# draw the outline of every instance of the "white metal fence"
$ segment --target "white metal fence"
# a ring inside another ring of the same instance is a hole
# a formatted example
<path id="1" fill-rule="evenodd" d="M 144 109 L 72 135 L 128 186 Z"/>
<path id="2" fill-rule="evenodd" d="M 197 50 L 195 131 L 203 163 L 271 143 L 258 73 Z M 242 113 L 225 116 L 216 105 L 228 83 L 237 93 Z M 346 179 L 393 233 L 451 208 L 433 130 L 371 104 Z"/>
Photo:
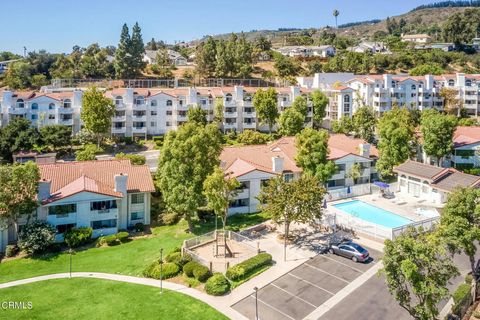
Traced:
<path id="1" fill-rule="evenodd" d="M 428 218 L 421 221 L 413 222 L 409 224 L 403 226 L 397 227 L 392 229 L 392 239 L 394 239 L 409 228 L 412 227 L 417 228 L 422 227 L 424 231 L 428 231 L 434 229 L 435 225 L 439 223 L 440 217 L 431 217 L 433 218 Z"/>
<path id="2" fill-rule="evenodd" d="M 345 187 L 337 189 L 329 190 L 328 191 L 329 196 L 328 196 L 327 200 L 330 201 L 334 201 L 347 198 L 364 195 L 372 193 L 371 192 L 371 184 L 367 183 L 369 184 L 362 184 L 349 187 Z"/>

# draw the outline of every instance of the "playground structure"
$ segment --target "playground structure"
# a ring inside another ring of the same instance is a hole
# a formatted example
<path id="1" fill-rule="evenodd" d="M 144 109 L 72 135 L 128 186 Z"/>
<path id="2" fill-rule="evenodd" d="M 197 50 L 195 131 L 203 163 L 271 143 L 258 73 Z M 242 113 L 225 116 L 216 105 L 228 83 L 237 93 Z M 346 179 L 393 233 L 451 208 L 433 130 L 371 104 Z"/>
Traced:
<path id="1" fill-rule="evenodd" d="M 254 256 L 260 252 L 259 244 L 254 240 L 229 230 L 216 230 L 192 239 L 185 240 L 182 247 L 182 253 L 191 255 L 194 260 L 208 267 L 213 272 L 225 272 L 228 267 L 239 263 Z"/>

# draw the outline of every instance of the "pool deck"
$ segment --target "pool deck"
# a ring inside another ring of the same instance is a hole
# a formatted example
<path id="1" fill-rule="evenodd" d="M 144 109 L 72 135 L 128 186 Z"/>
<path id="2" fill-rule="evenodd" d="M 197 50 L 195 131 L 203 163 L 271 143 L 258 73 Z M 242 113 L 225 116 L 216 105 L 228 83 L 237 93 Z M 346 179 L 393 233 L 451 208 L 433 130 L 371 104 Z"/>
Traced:
<path id="1" fill-rule="evenodd" d="M 395 192 L 395 199 L 386 199 L 380 196 L 379 191 L 373 191 L 372 194 L 334 201 L 330 202 L 327 210 L 338 210 L 333 207 L 335 204 L 347 202 L 355 200 L 359 200 L 378 207 L 414 221 L 421 221 L 427 219 L 427 217 L 414 213 L 419 208 L 425 209 L 436 210 L 442 208 L 442 205 L 434 204 L 425 200 L 413 197 L 403 193 Z"/>

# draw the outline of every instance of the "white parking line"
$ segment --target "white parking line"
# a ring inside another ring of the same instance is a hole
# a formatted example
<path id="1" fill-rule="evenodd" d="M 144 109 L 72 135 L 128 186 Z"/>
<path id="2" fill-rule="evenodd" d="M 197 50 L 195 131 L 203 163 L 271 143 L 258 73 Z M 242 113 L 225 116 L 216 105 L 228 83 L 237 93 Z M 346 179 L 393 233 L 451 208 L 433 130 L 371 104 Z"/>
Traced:
<path id="1" fill-rule="evenodd" d="M 344 282 L 348 284 L 351 281 L 348 281 L 333 274 L 315 266 L 310 265 L 307 263 L 303 264 L 311 268 L 326 274 Z"/>
<path id="2" fill-rule="evenodd" d="M 337 260 L 329 257 L 326 255 L 322 255 L 322 257 L 324 257 L 328 259 L 338 263 L 351 269 L 363 274 L 365 272 L 361 270 L 348 265 Z"/>
<path id="3" fill-rule="evenodd" d="M 295 275 L 290 273 L 287 274 L 302 281 L 308 283 L 308 284 L 317 288 L 326 292 L 331 295 L 334 295 L 334 293 L 330 292 L 330 291 L 323 288 L 309 281 Z"/>
<path id="4" fill-rule="evenodd" d="M 319 307 L 301 298 L 294 294 L 293 294 L 286 290 L 278 286 L 273 283 L 269 284 L 281 290 L 299 300 L 300 300 L 305 303 L 310 305 L 315 308 Z"/>
<path id="5" fill-rule="evenodd" d="M 290 319 L 295 320 L 295 319 L 287 314 L 286 314 L 280 310 L 279 310 L 276 308 L 267 303 L 262 300 L 257 298 L 258 301 L 276 312 L 277 312 Z M 250 295 L 251 298 L 255 299 L 255 297 L 254 295 Z"/>

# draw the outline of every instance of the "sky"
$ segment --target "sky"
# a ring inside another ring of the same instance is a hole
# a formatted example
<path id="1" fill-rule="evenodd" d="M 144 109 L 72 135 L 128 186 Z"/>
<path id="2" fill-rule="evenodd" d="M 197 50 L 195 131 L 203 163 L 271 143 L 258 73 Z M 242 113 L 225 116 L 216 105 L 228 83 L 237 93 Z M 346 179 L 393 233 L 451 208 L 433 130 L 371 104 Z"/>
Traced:
<path id="1" fill-rule="evenodd" d="M 44 49 L 51 52 L 70 52 L 74 44 L 84 47 L 96 42 L 102 46 L 117 45 L 122 25 L 126 23 L 131 27 L 137 20 L 142 28 L 143 39 L 146 43 L 153 37 L 157 40 L 163 40 L 169 43 L 198 39 L 205 35 L 286 27 L 299 28 L 321 27 L 327 25 L 334 25 L 333 10 L 340 10 L 339 24 L 351 22 L 383 18 L 404 13 L 419 5 L 436 1 L 415 0 L 389 1 L 383 0 L 198 0 L 39 0 L 17 0 L 15 1 L 0 1 L 0 51 L 10 51 L 22 55 L 24 46 L 30 51 Z"/>

